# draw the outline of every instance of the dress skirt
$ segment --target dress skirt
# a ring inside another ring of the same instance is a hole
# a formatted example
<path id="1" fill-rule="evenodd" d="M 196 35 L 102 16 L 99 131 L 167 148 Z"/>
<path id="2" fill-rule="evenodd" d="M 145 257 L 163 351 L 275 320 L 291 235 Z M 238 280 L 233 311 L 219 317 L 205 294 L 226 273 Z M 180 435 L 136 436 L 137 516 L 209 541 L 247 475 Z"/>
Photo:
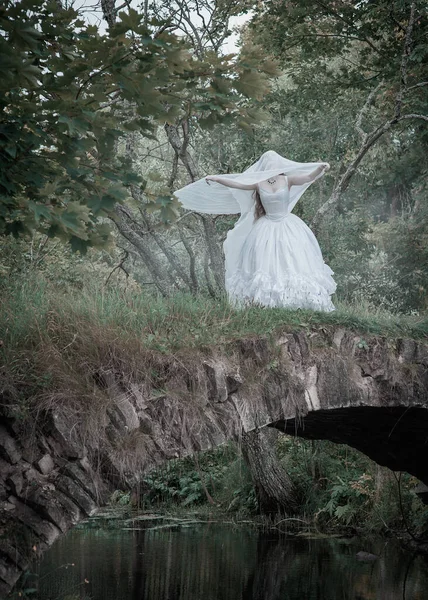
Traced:
<path id="1" fill-rule="evenodd" d="M 329 312 L 335 309 L 330 297 L 335 292 L 336 286 L 332 276 L 333 272 L 324 262 L 318 242 L 309 227 L 296 215 L 290 213 L 276 221 L 266 215 L 258 219 L 254 224 L 241 247 L 235 270 L 226 280 L 226 287 L 230 300 L 235 304 L 255 304 L 270 307 L 280 307 L 309 309 Z"/>

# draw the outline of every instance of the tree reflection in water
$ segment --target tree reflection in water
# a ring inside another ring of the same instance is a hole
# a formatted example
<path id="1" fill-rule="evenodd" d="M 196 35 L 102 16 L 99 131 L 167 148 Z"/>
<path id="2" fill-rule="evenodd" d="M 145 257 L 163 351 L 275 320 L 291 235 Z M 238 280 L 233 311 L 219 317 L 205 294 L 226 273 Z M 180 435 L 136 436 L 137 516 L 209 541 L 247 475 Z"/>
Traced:
<path id="1" fill-rule="evenodd" d="M 326 539 L 319 540 L 277 536 L 271 533 L 259 533 L 253 530 L 229 527 L 214 524 L 188 528 L 165 528 L 131 531 L 127 530 L 81 529 L 73 531 L 54 545 L 36 568 L 38 576 L 34 578 L 39 598 L 44 600 L 77 599 L 86 596 L 94 600 L 360 600 L 423 600 L 428 597 L 428 572 L 426 559 L 403 552 L 396 543 L 379 541 L 365 544 L 361 541 Z M 377 560 L 369 563 L 359 562 L 355 554 L 362 549 L 380 555 Z"/>

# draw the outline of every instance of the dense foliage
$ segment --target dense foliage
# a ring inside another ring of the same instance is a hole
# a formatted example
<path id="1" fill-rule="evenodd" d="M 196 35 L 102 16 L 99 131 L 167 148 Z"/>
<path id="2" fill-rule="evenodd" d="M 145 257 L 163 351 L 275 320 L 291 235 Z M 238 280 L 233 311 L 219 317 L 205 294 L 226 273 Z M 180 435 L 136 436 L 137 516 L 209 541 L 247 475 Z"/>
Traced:
<path id="1" fill-rule="evenodd" d="M 287 131 L 276 142 L 305 156 L 310 152 L 332 162 L 332 176 L 328 176 L 328 190 L 323 190 L 319 199 L 304 211 L 304 216 L 317 228 L 326 255 L 339 279 L 339 294 L 346 298 L 363 299 L 374 305 L 383 304 L 398 311 L 426 308 L 428 262 L 423 250 L 427 229 L 426 208 L 428 71 L 426 35 L 428 26 L 426 3 L 403 0 L 367 2 L 298 2 L 267 2 L 260 4 L 252 21 L 252 35 L 272 51 L 283 67 L 285 78 L 272 96 L 272 109 L 280 131 Z"/>
<path id="2" fill-rule="evenodd" d="M 367 533 L 371 532 L 398 533 L 410 528 L 415 535 L 425 535 L 428 530 L 428 512 L 414 492 L 418 481 L 408 475 L 395 477 L 388 469 L 377 466 L 362 454 L 348 447 L 325 442 L 310 442 L 283 435 L 278 440 L 279 456 L 298 491 L 300 502 L 298 513 L 289 519 L 279 513 L 271 517 L 280 529 L 310 529 L 320 532 L 345 529 Z M 142 508 L 178 512 L 191 509 L 202 513 L 216 511 L 228 513 L 238 519 L 258 516 L 258 504 L 250 473 L 238 446 L 232 444 L 223 448 L 201 454 L 197 460 L 190 458 L 172 461 L 167 466 L 151 472 L 145 478 L 141 487 L 139 501 Z M 112 498 L 112 504 L 131 504 L 131 495 L 115 494 Z"/>
<path id="3" fill-rule="evenodd" d="M 0 10 L 0 103 L 2 111 L 0 147 L 0 232 L 18 234 L 40 229 L 51 237 L 58 236 L 70 241 L 74 249 L 84 251 L 88 245 L 95 246 L 105 245 L 109 230 L 102 217 L 112 215 L 115 205 L 129 198 L 131 184 L 144 190 L 145 184 L 139 169 L 133 169 L 128 157 L 116 152 L 117 142 L 135 130 L 144 138 L 153 138 L 159 123 L 171 123 L 195 114 L 206 127 L 224 119 L 247 125 L 257 119 L 257 109 L 253 101 L 249 110 L 247 98 L 261 98 L 267 85 L 266 76 L 251 57 L 243 55 L 241 60 L 218 56 L 213 51 L 199 58 L 192 53 L 186 41 L 170 32 L 166 23 L 131 9 L 122 11 L 106 33 L 96 26 L 87 24 L 75 9 L 61 7 L 60 3 L 44 0 L 21 0 L 17 2 L 4 2 Z M 176 205 L 170 195 L 150 198 L 166 222 L 174 218 Z"/>
<path id="4" fill-rule="evenodd" d="M 303 111 L 307 103 L 315 108 L 315 99 L 327 105 L 350 89 L 365 91 L 383 80 L 385 87 L 396 88 L 406 84 L 399 76 L 403 61 L 407 56 L 409 63 L 407 75 L 415 82 L 425 80 L 428 54 L 426 39 L 428 24 L 425 0 L 376 0 L 372 2 L 362 2 L 329 0 L 313 2 L 309 0 L 269 0 L 257 6 L 257 11 L 252 24 L 256 33 L 279 58 L 298 89 Z M 410 100 L 416 112 L 426 109 L 422 88 L 414 88 Z M 385 92 L 381 109 L 390 108 L 394 100 L 394 94 Z M 407 46 L 403 46 L 406 42 L 406 34 L 409 38 Z"/>

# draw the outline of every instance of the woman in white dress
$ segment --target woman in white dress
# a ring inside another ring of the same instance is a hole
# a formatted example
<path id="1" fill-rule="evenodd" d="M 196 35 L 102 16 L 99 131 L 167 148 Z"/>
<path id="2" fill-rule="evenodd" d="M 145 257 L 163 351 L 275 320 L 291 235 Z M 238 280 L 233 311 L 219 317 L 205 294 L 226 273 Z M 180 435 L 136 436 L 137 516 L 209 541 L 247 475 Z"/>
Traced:
<path id="1" fill-rule="evenodd" d="M 333 272 L 324 262 L 318 243 L 313 233 L 302 220 L 290 212 L 309 185 L 329 169 L 328 163 L 297 163 L 284 158 L 275 152 L 269 151 L 243 173 L 206 177 L 176 192 L 177 196 L 185 208 L 212 214 L 234 214 L 240 212 L 241 216 L 234 228 L 230 231 L 224 244 L 226 264 L 226 289 L 231 302 L 238 304 L 252 303 L 264 306 L 310 309 L 324 311 L 335 310 L 330 297 L 335 291 L 336 285 L 332 277 Z"/>

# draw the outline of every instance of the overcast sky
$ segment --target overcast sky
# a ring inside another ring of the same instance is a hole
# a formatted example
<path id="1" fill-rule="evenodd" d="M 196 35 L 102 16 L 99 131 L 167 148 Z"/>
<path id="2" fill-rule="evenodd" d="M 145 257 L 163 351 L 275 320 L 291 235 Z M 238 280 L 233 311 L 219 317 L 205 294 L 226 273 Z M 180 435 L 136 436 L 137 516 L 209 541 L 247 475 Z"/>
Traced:
<path id="1" fill-rule="evenodd" d="M 67 0 L 67 4 L 72 4 L 77 9 L 82 8 L 85 16 L 89 21 L 99 25 L 101 24 L 103 29 L 105 28 L 105 22 L 102 18 L 102 13 L 99 0 Z M 234 34 L 226 41 L 223 47 L 223 53 L 230 53 L 237 52 L 237 47 L 238 35 Z M 230 27 L 233 28 L 241 25 L 250 19 L 250 14 L 230 18 Z M 131 6 L 137 10 L 142 4 L 141 0 L 131 0 Z M 195 14 L 196 20 L 198 18 Z M 119 5 L 122 3 L 119 1 Z"/>

